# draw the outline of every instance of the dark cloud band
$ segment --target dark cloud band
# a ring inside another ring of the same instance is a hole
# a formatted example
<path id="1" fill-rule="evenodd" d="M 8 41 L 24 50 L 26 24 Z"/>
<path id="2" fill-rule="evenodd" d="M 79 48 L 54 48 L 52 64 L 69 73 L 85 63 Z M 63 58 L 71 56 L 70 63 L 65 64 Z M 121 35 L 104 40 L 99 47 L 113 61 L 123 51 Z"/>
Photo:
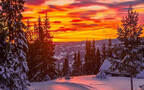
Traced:
<path id="1" fill-rule="evenodd" d="M 46 0 L 26 0 L 26 4 L 33 5 L 39 5 L 43 4 Z"/>

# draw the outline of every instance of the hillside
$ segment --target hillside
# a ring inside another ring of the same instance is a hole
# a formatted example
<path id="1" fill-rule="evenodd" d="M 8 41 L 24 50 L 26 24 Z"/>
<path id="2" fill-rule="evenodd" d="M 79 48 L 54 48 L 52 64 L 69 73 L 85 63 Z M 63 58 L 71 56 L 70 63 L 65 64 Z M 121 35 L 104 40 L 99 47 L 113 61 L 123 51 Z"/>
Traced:
<path id="1" fill-rule="evenodd" d="M 68 55 L 68 59 L 70 62 L 70 66 L 73 62 L 74 53 L 80 51 L 81 57 L 82 62 L 84 60 L 85 50 L 85 41 L 82 42 L 69 42 L 59 43 L 55 43 L 56 46 L 55 51 L 55 56 L 54 57 L 59 61 L 57 62 L 62 63 L 65 57 Z M 105 43 L 107 47 L 108 41 L 109 40 L 97 40 L 95 45 L 97 49 L 98 46 L 101 50 L 101 48 L 104 42 Z M 113 45 L 118 43 L 119 41 L 117 39 L 113 39 L 112 42 Z"/>

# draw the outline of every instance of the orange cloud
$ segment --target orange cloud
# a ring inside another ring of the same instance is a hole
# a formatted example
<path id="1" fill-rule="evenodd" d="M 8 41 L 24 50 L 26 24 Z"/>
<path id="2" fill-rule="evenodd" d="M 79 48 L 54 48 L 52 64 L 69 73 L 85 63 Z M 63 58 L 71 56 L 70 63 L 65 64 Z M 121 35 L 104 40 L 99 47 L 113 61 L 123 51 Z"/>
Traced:
<path id="1" fill-rule="evenodd" d="M 51 25 L 50 31 L 54 38 L 53 40 L 56 42 L 62 42 L 77 41 L 81 41 L 89 39 L 92 40 L 94 39 L 99 40 L 112 38 L 112 39 L 117 37 L 117 29 L 118 25 L 120 25 L 122 17 L 126 15 L 127 13 L 128 5 L 131 4 L 139 14 L 140 21 L 139 21 L 142 25 L 144 22 L 143 18 L 144 16 L 144 1 L 142 0 L 27 0 L 27 2 L 25 5 L 25 11 L 23 12 L 23 16 L 24 16 L 23 20 L 26 24 L 26 19 L 30 19 L 31 27 L 32 27 L 34 23 L 37 23 L 37 19 L 40 15 L 43 19 L 41 20 L 43 21 L 45 17 L 45 13 L 47 13 L 50 21 L 50 27 Z"/>
<path id="2" fill-rule="evenodd" d="M 62 22 L 60 21 L 55 21 L 53 23 L 61 24 L 60 23 Z"/>
<path id="3" fill-rule="evenodd" d="M 75 19 L 70 22 L 79 22 L 83 21 L 79 19 Z"/>

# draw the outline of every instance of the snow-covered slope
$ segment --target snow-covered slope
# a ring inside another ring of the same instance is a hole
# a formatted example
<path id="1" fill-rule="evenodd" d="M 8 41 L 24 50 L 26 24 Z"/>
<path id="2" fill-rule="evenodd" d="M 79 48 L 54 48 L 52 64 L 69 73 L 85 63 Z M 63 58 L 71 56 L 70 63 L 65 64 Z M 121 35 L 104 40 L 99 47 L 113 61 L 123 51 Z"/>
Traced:
<path id="1" fill-rule="evenodd" d="M 107 79 L 103 80 L 99 80 L 95 78 L 95 75 L 90 75 L 92 76 L 85 76 L 73 77 L 73 78 L 69 80 L 65 80 L 64 78 L 51 81 L 38 83 L 32 83 L 32 86 L 28 89 L 33 90 L 130 90 L 130 82 L 129 78 L 123 77 L 108 77 Z M 133 90 L 140 90 L 139 86 L 143 84 L 144 84 L 144 79 L 134 79 L 134 85 L 135 89 Z"/>
<path id="2" fill-rule="evenodd" d="M 144 80 L 144 70 L 140 72 L 136 77 L 140 79 L 141 78 L 143 78 Z"/>

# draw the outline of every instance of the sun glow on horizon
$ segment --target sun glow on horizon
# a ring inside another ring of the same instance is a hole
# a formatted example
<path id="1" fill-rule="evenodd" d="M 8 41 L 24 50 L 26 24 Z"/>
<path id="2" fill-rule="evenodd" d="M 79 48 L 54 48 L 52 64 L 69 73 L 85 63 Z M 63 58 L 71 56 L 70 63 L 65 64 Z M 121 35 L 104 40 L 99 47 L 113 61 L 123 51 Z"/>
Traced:
<path id="1" fill-rule="evenodd" d="M 23 21 L 26 22 L 28 18 L 30 20 L 31 26 L 38 21 L 37 20 L 37 19 L 40 15 L 43 19 L 45 16 L 46 11 L 48 14 L 49 19 L 51 28 L 49 29 L 54 38 L 53 37 L 54 42 L 65 42 L 84 41 L 88 39 L 91 40 L 95 39 L 96 40 L 110 39 L 109 38 L 113 39 L 117 37 L 117 28 L 120 24 L 120 22 L 123 16 L 125 16 L 127 12 L 127 8 L 129 7 L 129 2 L 133 5 L 134 9 L 139 13 L 140 20 L 140 24 L 144 24 L 143 22 L 144 20 L 144 2 L 142 1 L 141 3 L 136 1 L 137 0 L 119 0 L 121 1 L 112 0 L 106 1 L 108 0 L 97 0 L 99 1 L 91 0 L 42 0 L 35 0 L 35 2 L 31 0 L 27 0 L 26 4 L 25 5 L 25 10 L 23 13 L 23 17 L 24 15 Z"/>

